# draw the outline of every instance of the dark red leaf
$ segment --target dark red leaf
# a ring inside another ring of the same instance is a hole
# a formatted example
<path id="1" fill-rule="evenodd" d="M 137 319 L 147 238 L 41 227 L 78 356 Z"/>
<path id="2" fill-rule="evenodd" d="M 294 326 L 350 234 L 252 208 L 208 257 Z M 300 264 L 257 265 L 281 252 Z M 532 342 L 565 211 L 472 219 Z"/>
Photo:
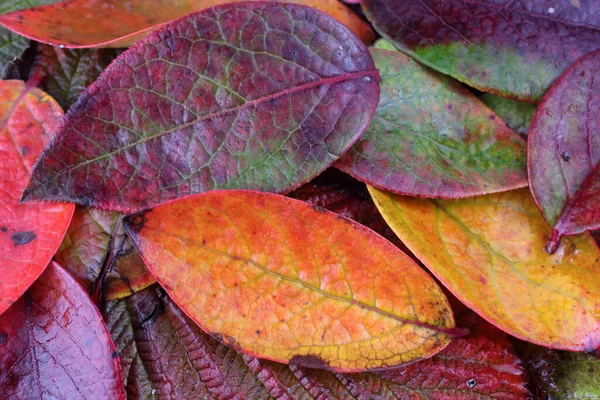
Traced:
<path id="1" fill-rule="evenodd" d="M 566 71 L 547 94 L 537 110 L 531 125 L 529 136 L 528 167 L 531 190 L 536 202 L 549 224 L 555 227 L 547 247 L 548 252 L 556 251 L 561 237 L 600 228 L 600 49 L 579 60 Z"/>
<path id="2" fill-rule="evenodd" d="M 600 3 L 596 0 L 539 0 L 535 1 L 517 0 L 513 1 L 501 0 L 366 0 L 361 3 L 367 16 L 379 33 L 393 42 L 395 46 L 425 64 L 483 91 L 525 100 L 539 99 L 562 72 L 572 63 L 585 54 L 600 47 Z"/>
<path id="3" fill-rule="evenodd" d="M 37 163 L 23 199 L 63 200 L 128 212 L 190 194 L 217 188 L 250 188 L 265 191 L 286 192 L 311 179 L 332 163 L 356 141 L 371 119 L 379 96 L 378 74 L 366 47 L 344 26 L 321 12 L 299 5 L 253 2 L 228 4 L 199 12 L 172 23 L 150 35 L 117 58 L 71 109 L 63 126 Z"/>
<path id="4" fill-rule="evenodd" d="M 5 399 L 103 399 L 112 400 L 124 398 L 120 367 L 114 347 L 100 314 L 86 293 L 68 273 L 56 263 L 52 263 L 26 293 L 5 312 L 0 318 L 0 398 Z"/>

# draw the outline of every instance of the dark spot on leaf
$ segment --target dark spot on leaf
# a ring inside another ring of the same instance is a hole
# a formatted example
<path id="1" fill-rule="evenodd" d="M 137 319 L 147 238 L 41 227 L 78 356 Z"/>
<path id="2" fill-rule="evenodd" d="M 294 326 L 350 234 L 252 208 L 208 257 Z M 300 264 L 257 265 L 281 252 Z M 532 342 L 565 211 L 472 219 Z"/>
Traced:
<path id="1" fill-rule="evenodd" d="M 448 109 L 446 110 L 452 110 L 453 108 L 454 107 L 450 104 L 447 104 L 446 108 Z"/>
<path id="2" fill-rule="evenodd" d="M 260 335 L 261 334 L 261 330 L 257 330 L 255 331 L 257 335 Z"/>
<path id="3" fill-rule="evenodd" d="M 0 227 L 0 231 L 3 232 L 7 232 L 8 230 L 8 228 L 4 226 L 2 227 Z"/>
<path id="4" fill-rule="evenodd" d="M 25 155 L 29 154 L 30 150 L 29 147 L 25 146 L 24 146 L 20 148 L 21 154 L 25 156 Z"/>
<path id="5" fill-rule="evenodd" d="M 475 387 L 477 383 L 476 379 L 472 378 L 473 379 L 469 379 L 466 383 L 467 387 L 472 389 L 473 388 Z"/>
<path id="6" fill-rule="evenodd" d="M 314 355 L 294 355 L 290 360 L 289 364 L 298 366 L 302 367 L 322 369 L 329 369 L 329 366 L 327 362 L 318 356 Z"/>
<path id="7" fill-rule="evenodd" d="M 491 120 L 495 120 L 496 118 L 496 116 L 494 115 L 490 115 L 489 118 Z"/>
<path id="8" fill-rule="evenodd" d="M 118 352 L 116 351 L 114 351 L 111 356 L 112 359 L 114 359 L 118 357 Z"/>
<path id="9" fill-rule="evenodd" d="M 2 345 L 6 344 L 7 340 L 8 337 L 6 333 L 0 333 L 0 345 Z"/>
<path id="10" fill-rule="evenodd" d="M 569 152 L 568 151 L 564 151 L 566 152 L 561 153 L 561 158 L 566 162 L 570 162 L 572 158 Z"/>
<path id="11" fill-rule="evenodd" d="M 144 226 L 147 221 L 146 215 L 147 211 L 143 211 L 128 216 L 123 219 L 123 222 L 128 229 L 132 232 L 138 234 L 140 233 Z"/>
<path id="12" fill-rule="evenodd" d="M 33 241 L 36 237 L 35 233 L 32 231 L 26 231 L 24 232 L 16 232 L 11 235 L 11 239 L 13 242 L 15 246 L 25 245 Z"/>

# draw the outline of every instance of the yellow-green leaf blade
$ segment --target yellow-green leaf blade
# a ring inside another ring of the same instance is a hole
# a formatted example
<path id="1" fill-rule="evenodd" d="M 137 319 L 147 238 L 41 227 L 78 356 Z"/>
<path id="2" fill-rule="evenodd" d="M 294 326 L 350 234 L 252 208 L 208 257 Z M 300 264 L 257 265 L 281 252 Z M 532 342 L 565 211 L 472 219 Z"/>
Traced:
<path id="1" fill-rule="evenodd" d="M 575 236 L 565 240 L 553 256 L 544 252 L 544 245 L 550 234 L 550 229 L 537 209 L 529 193 L 526 189 L 456 201 L 434 201 L 398 196 L 369 187 L 378 208 L 398 236 L 425 265 L 461 300 L 489 321 L 512 335 L 549 347 L 578 351 L 592 351 L 600 347 L 600 251 L 589 235 Z"/>

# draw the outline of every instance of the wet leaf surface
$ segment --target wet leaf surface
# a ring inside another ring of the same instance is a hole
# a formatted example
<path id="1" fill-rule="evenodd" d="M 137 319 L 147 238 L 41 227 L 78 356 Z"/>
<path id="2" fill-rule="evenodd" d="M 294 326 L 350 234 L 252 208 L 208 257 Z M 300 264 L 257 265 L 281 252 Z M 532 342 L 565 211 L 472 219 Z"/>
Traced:
<path id="1" fill-rule="evenodd" d="M 524 388 L 524 375 L 518 359 L 513 353 L 505 335 L 469 312 L 459 318 L 460 325 L 472 328 L 469 335 L 456 339 L 445 349 L 430 359 L 404 367 L 369 373 L 347 374 L 280 364 L 242 355 L 212 338 L 197 327 L 158 287 L 154 286 L 125 299 L 107 303 L 104 314 L 118 349 L 129 397 L 133 399 L 150 398 L 154 389 L 154 397 L 197 398 L 265 398 L 299 399 L 370 399 L 425 395 L 431 399 L 453 398 L 458 399 L 488 396 L 499 399 L 513 399 L 526 398 L 527 392 Z"/>
<path id="2" fill-rule="evenodd" d="M 537 105 L 515 100 L 511 100 L 487 93 L 478 97 L 497 114 L 498 114 L 507 125 L 521 136 L 526 139 L 529 131 L 530 124 L 537 107 Z"/>
<path id="3" fill-rule="evenodd" d="M 248 191 L 213 191 L 172 202 L 126 217 L 123 224 L 150 270 L 175 301 L 207 332 L 246 354 L 301 366 L 350 371 L 387 367 L 431 356 L 446 346 L 457 333 L 447 300 L 433 280 L 407 256 L 386 240 L 358 224 L 300 201 L 273 194 Z"/>
<path id="4" fill-rule="evenodd" d="M 336 21 L 315 10 L 300 6 L 253 3 L 231 4 L 196 13 L 155 32 L 118 57 L 70 110 L 62 127 L 37 164 L 24 198 L 28 200 L 63 200 L 120 211 L 130 212 L 189 194 L 217 188 L 249 188 L 266 191 L 287 192 L 311 179 L 332 163 L 357 140 L 369 122 L 376 107 L 379 92 L 378 75 L 368 51 L 360 41 Z"/>
<path id="5" fill-rule="evenodd" d="M 61 242 L 73 213 L 73 205 L 52 203 L 19 204 L 21 194 L 28 180 L 32 165 L 51 135 L 58 126 L 63 113 L 60 107 L 46 94 L 19 81 L 0 81 L 0 156 L 2 160 L 0 166 L 0 315 L 22 295 L 44 270 Z"/>
<path id="6" fill-rule="evenodd" d="M 600 259 L 600 250 L 588 234 L 565 238 L 555 255 L 548 255 L 542 247 L 550 234 L 550 230 L 537 208 L 527 189 L 455 201 L 427 200 L 399 196 L 369 188 L 374 200 L 386 220 L 402 241 L 456 297 L 487 320 L 513 336 L 538 344 L 553 348 L 592 352 L 600 347 Z"/>
<path id="7" fill-rule="evenodd" d="M 598 71 L 600 67 L 600 50 L 592 53 L 578 61 L 564 73 L 544 98 L 535 115 L 530 131 L 528 160 L 529 178 L 532 194 L 549 224 L 554 227 L 552 238 L 547 246 L 549 252 L 555 251 L 562 235 L 570 235 L 600 228 L 600 75 Z"/>
<path id="8" fill-rule="evenodd" d="M 33 67 L 30 72 L 30 76 L 38 73 L 44 77 L 41 88 L 49 94 L 66 110 L 76 101 L 81 93 L 97 79 L 100 74 L 118 54 L 117 50 L 106 49 L 94 50 L 63 49 L 47 45 L 39 44 Z"/>
<path id="9" fill-rule="evenodd" d="M 497 0 L 451 0 L 447 1 L 427 0 L 404 1 L 382 0 L 367 0 L 362 2 L 365 13 L 378 32 L 392 41 L 398 48 L 425 64 L 485 92 L 526 100 L 538 100 L 567 67 L 580 57 L 593 50 L 600 48 L 600 4 L 593 0 L 578 0 L 578 7 L 566 0 L 515 1 Z"/>
<path id="10" fill-rule="evenodd" d="M 491 110 L 460 84 L 421 65 L 402 53 L 374 48 L 371 52 L 381 75 L 381 97 L 373 120 L 362 138 L 334 165 L 360 180 L 381 189 L 393 192 L 422 197 L 460 198 L 523 187 L 527 185 L 526 166 L 526 143 L 517 135 Z"/>
<path id="11" fill-rule="evenodd" d="M 100 314 L 86 293 L 68 273 L 56 263 L 52 263 L 30 289 L 0 317 L 0 393 L 0 398 L 7 399 L 54 398 L 69 399 L 125 399 L 119 364 L 112 341 Z"/>
<path id="12" fill-rule="evenodd" d="M 242 1 L 240 0 L 134 0 L 125 2 L 118 0 L 70 0 L 43 7 L 15 12 L 0 17 L 0 24 L 31 39 L 57 46 L 61 45 L 74 48 L 97 47 L 128 47 L 156 29 L 171 21 L 200 10 L 222 4 Z M 327 13 L 345 25 L 366 43 L 373 41 L 375 36 L 371 28 L 355 14 L 336 0 L 273 0 L 282 3 L 295 3 L 315 8 Z"/>

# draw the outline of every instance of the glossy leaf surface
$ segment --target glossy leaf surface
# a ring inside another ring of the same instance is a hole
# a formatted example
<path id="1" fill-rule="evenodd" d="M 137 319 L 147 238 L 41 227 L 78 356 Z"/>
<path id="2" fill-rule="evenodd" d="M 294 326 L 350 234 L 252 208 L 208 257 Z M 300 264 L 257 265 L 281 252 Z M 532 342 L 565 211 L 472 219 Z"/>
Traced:
<path id="1" fill-rule="evenodd" d="M 523 187 L 527 185 L 526 166 L 526 143 L 491 110 L 460 84 L 421 65 L 402 53 L 374 48 L 371 52 L 381 75 L 381 96 L 376 113 L 366 132 L 352 148 L 335 165 L 342 170 L 369 184 L 388 191 L 422 197 L 460 198 Z"/>
<path id="2" fill-rule="evenodd" d="M 56 263 L 52 263 L 30 289 L 0 317 L 0 398 L 7 399 L 53 398 L 58 399 L 125 399 L 119 364 L 112 341 L 100 314 L 86 293 L 69 274 Z"/>
<path id="3" fill-rule="evenodd" d="M 238 2 L 242 0 L 133 0 L 125 2 L 118 0 L 72 0 L 32 9 L 28 9 L 0 16 L 0 24 L 29 38 L 56 46 L 60 45 L 74 48 L 97 47 L 128 47 L 156 29 L 171 21 L 200 10 L 226 3 Z M 282 3 L 295 3 L 315 8 L 327 13 L 341 22 L 368 44 L 374 39 L 374 34 L 370 27 L 346 7 L 335 0 L 273 0 Z"/>
<path id="4" fill-rule="evenodd" d="M 243 352 L 254 356 L 297 365 L 349 371 L 387 367 L 431 356 L 445 347 L 456 332 L 451 311 L 445 297 L 434 281 L 407 256 L 380 236 L 356 223 L 300 201 L 273 194 L 248 191 L 213 191 L 188 197 L 124 218 L 124 225 L 150 270 L 175 301 L 207 332 Z"/>
<path id="5" fill-rule="evenodd" d="M 358 139 L 374 114 L 379 94 L 378 75 L 368 51 L 360 41 L 335 20 L 315 10 L 298 5 L 251 2 L 230 4 L 196 13 L 155 32 L 118 57 L 71 109 L 62 128 L 36 165 L 25 199 L 65 200 L 120 211 L 128 212 L 193 193 L 219 188 L 248 188 L 266 191 L 286 192 L 311 179 L 332 163 Z"/>
<path id="6" fill-rule="evenodd" d="M 600 47 L 600 3 L 594 0 L 578 0 L 578 6 L 567 0 L 514 1 L 498 0 L 450 0 L 446 1 L 430 0 L 401 1 L 396 0 L 367 0 L 362 2 L 366 15 L 380 34 L 392 41 L 397 48 L 411 55 L 421 62 L 480 90 L 508 97 L 529 100 L 539 99 L 567 67 L 581 56 Z"/>
<path id="7" fill-rule="evenodd" d="M 129 399 L 146 398 L 154 391 L 156 397 L 193 398 L 276 398 L 305 400 L 320 399 L 369 399 L 424 395 L 431 399 L 466 399 L 485 395 L 500 399 L 514 399 L 525 398 L 524 375 L 518 360 L 512 352 L 506 336 L 471 314 L 460 319 L 460 325 L 472 328 L 470 335 L 456 339 L 445 349 L 431 358 L 411 365 L 379 372 L 347 374 L 280 364 L 242 355 L 212 338 L 201 330 L 156 286 L 122 300 L 107 303 L 104 315 L 118 349 Z"/>
<path id="8" fill-rule="evenodd" d="M 490 322 L 512 335 L 544 346 L 575 351 L 593 351 L 600 347 L 600 251 L 589 234 L 565 239 L 554 255 L 546 254 L 543 245 L 551 233 L 527 189 L 454 201 L 428 200 L 399 196 L 369 188 L 376 204 L 392 228 L 406 245 L 455 296 Z"/>
<path id="9" fill-rule="evenodd" d="M 44 270 L 61 242 L 73 213 L 74 205 L 41 203 L 20 205 L 19 200 L 28 180 L 33 164 L 51 135 L 58 127 L 63 112 L 55 101 L 42 91 L 27 86 L 21 81 L 0 81 L 0 176 L 0 314 L 22 295 Z"/>
<path id="10" fill-rule="evenodd" d="M 563 353 L 554 374 L 554 380 L 558 389 L 557 398 L 564 399 L 589 399 L 600 398 L 600 359 L 588 355 L 573 353 Z"/>
<path id="11" fill-rule="evenodd" d="M 528 160 L 529 178 L 532 193 L 548 222 L 555 229 L 548 245 L 548 251 L 555 251 L 562 235 L 569 235 L 600 228 L 600 72 L 600 50 L 592 53 L 577 62 L 565 72 L 544 98 L 535 115 L 530 131 Z"/>
<path id="12" fill-rule="evenodd" d="M 479 99 L 485 103 L 489 107 L 512 129 L 522 137 L 527 138 L 531 122 L 538 105 L 504 98 L 487 93 L 479 96 Z"/>

